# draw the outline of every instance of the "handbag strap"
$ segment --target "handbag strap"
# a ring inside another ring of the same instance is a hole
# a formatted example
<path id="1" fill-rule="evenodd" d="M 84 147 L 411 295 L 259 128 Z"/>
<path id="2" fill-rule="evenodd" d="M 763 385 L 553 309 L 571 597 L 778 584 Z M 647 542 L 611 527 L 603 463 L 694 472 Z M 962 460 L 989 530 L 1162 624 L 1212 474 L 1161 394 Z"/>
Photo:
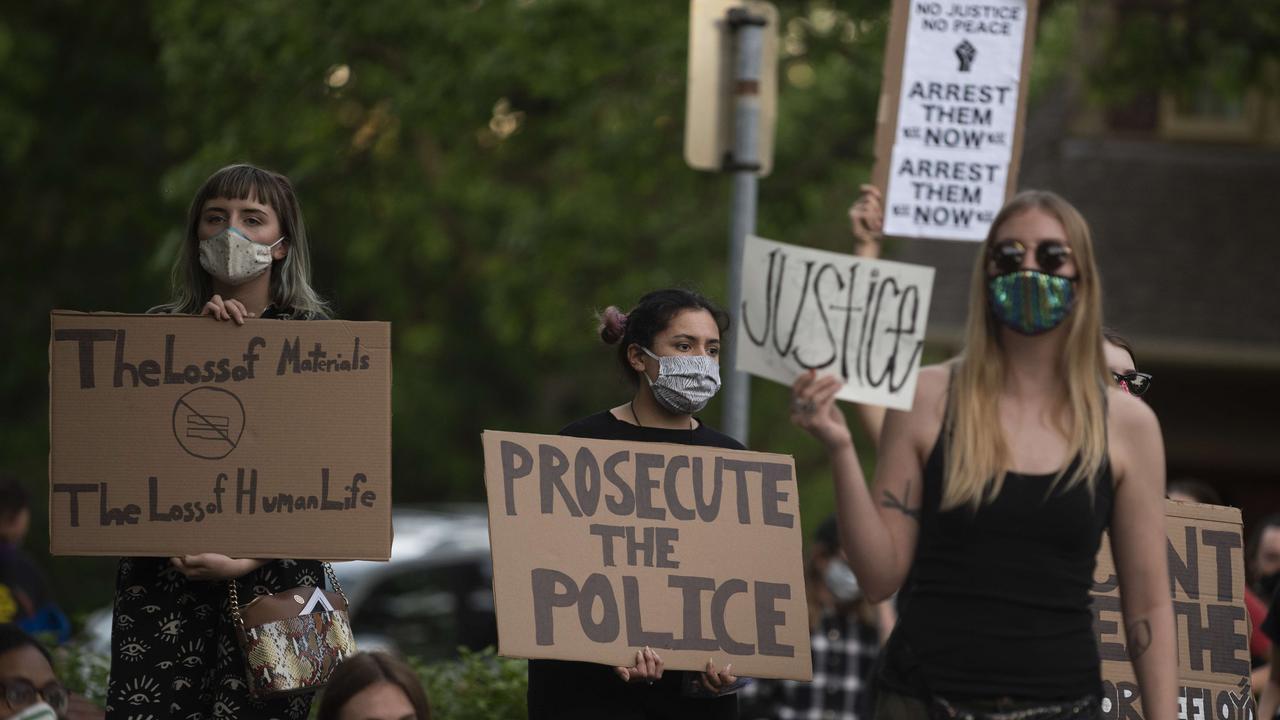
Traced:
<path id="1" fill-rule="evenodd" d="M 231 616 L 238 630 L 243 633 L 245 629 L 238 598 L 238 584 L 236 579 L 229 579 L 228 584 L 228 591 Z M 334 590 L 349 608 L 350 604 L 332 567 L 331 563 L 324 561 L 323 566 L 327 577 Z"/>

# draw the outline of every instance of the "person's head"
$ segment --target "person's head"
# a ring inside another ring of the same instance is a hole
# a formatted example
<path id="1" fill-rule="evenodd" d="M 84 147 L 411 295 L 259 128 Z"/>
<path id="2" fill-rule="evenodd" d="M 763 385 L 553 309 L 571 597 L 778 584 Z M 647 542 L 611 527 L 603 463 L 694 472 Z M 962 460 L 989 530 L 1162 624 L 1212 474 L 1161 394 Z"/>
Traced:
<path id="1" fill-rule="evenodd" d="M 0 544 L 21 545 L 26 537 L 30 524 L 29 494 L 17 478 L 7 473 L 0 473 Z"/>
<path id="2" fill-rule="evenodd" d="M 1122 335 L 1114 329 L 1103 327 L 1104 355 L 1107 367 L 1114 382 L 1129 394 L 1141 396 L 1149 389 L 1152 378 L 1151 374 L 1138 371 L 1132 344 Z"/>
<path id="3" fill-rule="evenodd" d="M 1166 494 L 1168 499 L 1180 502 L 1191 502 L 1204 504 L 1219 505 L 1223 504 L 1220 494 L 1210 485 L 1202 481 L 1192 478 L 1180 478 L 1168 483 Z"/>
<path id="4" fill-rule="evenodd" d="M 664 361 L 660 358 L 703 357 L 718 363 L 721 344 L 721 334 L 728 330 L 729 316 L 705 297 L 691 290 L 673 288 L 654 291 L 644 295 L 630 312 L 624 313 L 616 306 L 610 306 L 600 313 L 599 335 L 606 344 L 618 344 L 618 362 L 629 380 L 638 387 L 643 376 L 651 384 L 658 379 Z M 700 408 L 678 410 L 674 408 L 667 408 L 673 411 L 695 411 Z M 705 388 L 713 394 L 718 387 L 718 375 L 715 389 Z"/>
<path id="5" fill-rule="evenodd" d="M 0 624 L 0 703 L 0 720 L 10 718 L 39 703 L 45 703 L 61 716 L 67 708 L 68 696 L 64 687 L 57 681 L 48 652 L 35 640 L 15 624 Z"/>
<path id="6" fill-rule="evenodd" d="M 1280 514 L 1273 514 L 1265 517 L 1254 527 L 1246 547 L 1246 574 L 1251 584 L 1265 600 L 1270 600 L 1280 588 Z"/>
<path id="7" fill-rule="evenodd" d="M 280 309 L 291 309 L 304 316 L 327 317 L 328 311 L 325 303 L 312 287 L 308 240 L 300 206 L 291 182 L 283 175 L 247 164 L 236 164 L 222 168 L 209 177 L 197 191 L 188 210 L 185 232 L 175 260 L 173 272 L 174 299 L 158 309 L 182 313 L 197 313 L 213 294 L 215 280 L 201 264 L 200 243 L 230 230 L 257 244 L 270 248 L 270 302 Z"/>
<path id="8" fill-rule="evenodd" d="M 416 674 L 405 662 L 385 652 L 359 652 L 347 658 L 332 674 L 322 696 L 316 720 L 429 720 L 430 712 L 426 694 Z"/>
<path id="9" fill-rule="evenodd" d="M 1067 457 L 1081 457 L 1075 472 L 1065 478 L 1065 487 L 1089 481 L 1106 460 L 1104 387 L 1112 381 L 1106 370 L 1101 331 L 1101 288 L 1089 227 L 1078 211 L 1064 199 L 1047 191 L 1025 191 L 1015 196 L 996 216 L 974 264 L 965 348 L 952 389 L 952 412 L 947 421 L 953 452 L 947 453 L 947 477 L 942 506 L 947 509 L 963 505 L 977 506 L 995 497 L 1001 489 L 1010 456 L 1002 433 L 989 431 L 999 427 L 998 400 L 1010 359 L 1005 352 L 1006 339 L 1016 334 L 1044 336 L 1044 342 L 1062 342 L 1057 371 L 1061 401 L 1069 411 L 1070 425 L 1062 429 L 1073 450 Z"/>

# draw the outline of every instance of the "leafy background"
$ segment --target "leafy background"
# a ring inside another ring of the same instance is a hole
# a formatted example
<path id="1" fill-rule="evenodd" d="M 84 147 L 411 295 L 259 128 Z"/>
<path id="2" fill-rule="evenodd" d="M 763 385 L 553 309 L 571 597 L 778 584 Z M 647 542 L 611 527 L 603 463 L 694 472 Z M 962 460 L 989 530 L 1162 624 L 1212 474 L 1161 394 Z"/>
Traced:
<path id="1" fill-rule="evenodd" d="M 478 433 L 485 427 L 551 433 L 569 420 L 617 403 L 629 392 L 594 333 L 593 311 L 610 304 L 627 306 L 650 288 L 682 283 L 725 297 L 729 186 L 724 176 L 690 171 L 682 161 L 688 6 L 682 3 L 603 0 L 455 0 L 345 3 L 273 0 L 212 3 L 190 0 L 116 3 L 46 0 L 9 4 L 0 20 L 0 218 L 7 357 L 0 365 L 0 466 L 23 477 L 37 498 L 29 549 L 46 565 L 63 604 L 76 613 L 107 605 L 113 584 L 114 561 L 45 556 L 48 310 L 55 308 L 138 312 L 165 299 L 186 205 L 201 180 L 226 163 L 248 161 L 285 172 L 298 188 L 314 246 L 315 282 L 344 318 L 390 320 L 394 329 L 395 503 L 483 499 Z M 779 240 L 843 251 L 850 247 L 844 210 L 868 174 L 888 10 L 888 0 L 780 0 L 782 48 L 775 173 L 761 183 L 758 232 Z M 1080 35 L 1085 2 L 1043 1 L 1032 98 L 1073 72 L 1083 44 L 1097 59 L 1084 75 L 1094 102 L 1115 103 L 1154 87 L 1275 82 L 1266 69 L 1280 51 L 1280 16 L 1271 2 L 1128 3 L 1108 30 Z M 785 388 L 755 381 L 751 445 L 797 456 L 804 524 L 811 528 L 832 508 L 830 481 L 818 448 L 787 423 Z M 1181 7 L 1181 25 L 1165 8 Z"/>

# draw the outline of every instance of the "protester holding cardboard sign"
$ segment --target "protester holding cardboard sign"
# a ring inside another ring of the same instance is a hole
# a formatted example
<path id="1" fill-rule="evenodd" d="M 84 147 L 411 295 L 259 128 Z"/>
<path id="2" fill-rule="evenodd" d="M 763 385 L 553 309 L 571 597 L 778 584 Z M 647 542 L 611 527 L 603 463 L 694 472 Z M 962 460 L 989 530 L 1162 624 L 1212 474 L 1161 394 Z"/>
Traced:
<path id="1" fill-rule="evenodd" d="M 601 313 L 600 337 L 607 343 L 619 345 L 618 358 L 624 372 L 636 389 L 630 401 L 567 425 L 560 434 L 576 437 L 745 449 L 736 440 L 710 428 L 695 417 L 719 389 L 720 336 L 728 328 L 729 316 L 695 291 L 668 288 L 646 294 L 628 314 L 613 306 Z M 721 668 L 710 658 L 702 675 L 686 672 L 664 672 L 662 658 L 648 646 L 636 654 L 634 666 L 610 668 L 598 664 L 549 660 L 529 661 L 528 707 L 530 720 L 573 718 L 625 718 L 646 719 L 691 718 L 737 719 L 736 681 L 730 664 Z"/>
<path id="2" fill-rule="evenodd" d="M 241 717 L 306 718 L 310 707 L 311 695 L 264 701 L 251 699 L 246 682 L 245 662 L 228 609 L 228 580 L 235 580 L 246 599 L 301 586 L 322 586 L 324 574 L 320 561 L 235 559 L 213 552 L 170 558 L 133 557 L 120 560 L 112 629 L 112 665 L 108 689 L 109 717 Z M 173 271 L 174 299 L 151 312 L 201 314 L 242 324 L 246 318 L 325 318 L 327 307 L 311 287 L 307 240 L 300 208 L 289 179 L 279 174 L 243 164 L 224 167 L 205 181 L 193 199 Z"/>
<path id="3" fill-rule="evenodd" d="M 975 265 L 965 352 L 949 363 L 922 369 L 912 411 L 887 413 L 874 487 L 864 482 L 845 418 L 834 403 L 840 381 L 803 375 L 794 386 L 793 419 L 827 445 L 834 466 L 842 542 L 865 593 L 873 599 L 888 597 L 911 575 L 911 593 L 887 646 L 878 684 L 877 718 L 926 718 L 931 712 L 967 710 L 977 718 L 1002 713 L 1046 719 L 1096 717 L 1099 711 L 1100 665 L 1089 606 L 1093 570 L 1103 530 L 1110 524 L 1130 653 L 1150 718 L 1174 718 L 1176 667 L 1163 512 L 1164 456 L 1158 423 L 1150 408 L 1113 384 L 1102 353 L 1100 284 L 1087 224 L 1072 206 L 1052 193 L 1028 192 L 1016 196 L 997 216 Z"/>

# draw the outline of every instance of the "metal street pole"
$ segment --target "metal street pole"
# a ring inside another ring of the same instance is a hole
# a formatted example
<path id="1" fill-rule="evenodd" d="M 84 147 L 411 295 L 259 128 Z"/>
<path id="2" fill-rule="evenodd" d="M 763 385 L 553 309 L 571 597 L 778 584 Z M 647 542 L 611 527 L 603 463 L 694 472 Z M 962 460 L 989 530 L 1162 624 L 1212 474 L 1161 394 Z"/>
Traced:
<path id="1" fill-rule="evenodd" d="M 746 235 L 754 234 L 757 208 L 757 172 L 760 168 L 758 130 L 760 110 L 759 96 L 763 35 L 766 19 L 743 8 L 731 8 L 727 15 L 727 24 L 734 38 L 735 56 L 732 83 L 734 103 L 733 151 L 725 159 L 724 170 L 732 174 L 733 182 L 730 241 L 729 288 L 729 308 L 735 327 L 742 322 L 742 279 L 744 246 Z M 728 342 L 727 375 L 723 426 L 726 433 L 747 445 L 749 431 L 750 375 L 736 370 L 737 349 L 734 342 Z"/>

